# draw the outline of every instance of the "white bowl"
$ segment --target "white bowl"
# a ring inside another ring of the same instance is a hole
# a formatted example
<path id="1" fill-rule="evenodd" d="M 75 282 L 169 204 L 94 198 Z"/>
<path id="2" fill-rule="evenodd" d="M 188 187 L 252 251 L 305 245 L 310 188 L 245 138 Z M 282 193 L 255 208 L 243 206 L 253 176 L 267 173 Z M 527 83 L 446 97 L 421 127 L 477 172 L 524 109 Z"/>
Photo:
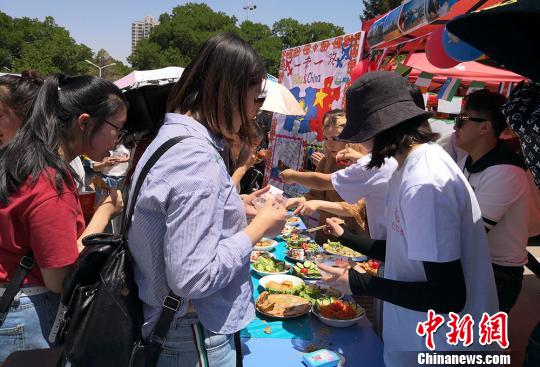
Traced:
<path id="1" fill-rule="evenodd" d="M 268 272 L 259 270 L 254 267 L 252 263 L 251 266 L 251 267 L 259 276 L 264 277 L 268 275 L 285 274 L 289 273 L 291 269 L 291 265 L 285 263 L 285 268 L 287 269 L 281 272 Z"/>
<path id="2" fill-rule="evenodd" d="M 300 278 L 292 275 L 282 274 L 275 274 L 273 275 L 269 275 L 265 276 L 259 280 L 259 285 L 265 289 L 266 289 L 266 285 L 271 281 L 275 282 L 280 283 L 284 281 L 290 281 L 293 285 L 295 288 L 303 285 L 306 283 Z"/>
<path id="3" fill-rule="evenodd" d="M 256 256 L 258 259 L 258 256 L 265 256 L 276 259 L 275 258 L 277 257 L 275 255 L 267 251 L 252 250 L 250 257 L 250 262 L 253 263 L 257 260 L 255 259 L 254 258 L 257 253 L 257 256 Z"/>
<path id="4" fill-rule="evenodd" d="M 321 322 L 329 326 L 334 327 L 348 327 L 354 325 L 359 320 L 365 316 L 365 309 L 364 311 L 361 315 L 353 319 L 346 320 L 330 319 L 320 315 L 316 308 L 317 307 L 312 307 L 312 312 L 319 318 Z"/>
<path id="5" fill-rule="evenodd" d="M 269 241 L 271 244 L 267 246 L 255 246 L 254 245 L 253 250 L 258 251 L 270 251 L 274 249 L 278 244 L 278 242 L 274 240 L 264 237 L 258 242 Z"/>

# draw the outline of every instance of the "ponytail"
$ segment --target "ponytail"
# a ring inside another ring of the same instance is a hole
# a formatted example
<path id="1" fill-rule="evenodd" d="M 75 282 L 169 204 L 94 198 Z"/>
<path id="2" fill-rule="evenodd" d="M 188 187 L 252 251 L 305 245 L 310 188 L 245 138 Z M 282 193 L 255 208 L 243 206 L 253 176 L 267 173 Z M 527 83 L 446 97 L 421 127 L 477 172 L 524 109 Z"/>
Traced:
<path id="1" fill-rule="evenodd" d="M 50 76 L 45 80 L 22 126 L 11 142 L 0 150 L 0 204 L 8 205 L 9 197 L 31 176 L 33 184 L 46 169 L 51 168 L 56 172 L 55 185 L 59 194 L 62 189 L 62 181 L 72 185 L 70 164 L 60 156 L 60 149 L 66 147 L 72 138 L 72 132 L 78 116 L 87 112 L 96 122 L 95 131 L 103 124 L 103 120 L 114 114 L 119 107 L 127 105 L 125 98 L 119 89 L 112 83 L 100 78 L 89 76 L 70 77 L 59 74 Z"/>

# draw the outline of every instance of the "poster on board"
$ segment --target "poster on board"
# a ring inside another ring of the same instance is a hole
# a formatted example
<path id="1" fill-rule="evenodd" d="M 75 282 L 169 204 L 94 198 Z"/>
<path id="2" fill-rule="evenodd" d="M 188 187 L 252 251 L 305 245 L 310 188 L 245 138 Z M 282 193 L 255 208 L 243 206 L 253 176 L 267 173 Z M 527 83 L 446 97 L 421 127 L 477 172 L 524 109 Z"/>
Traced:
<path id="1" fill-rule="evenodd" d="M 346 88 L 350 85 L 350 72 L 356 65 L 361 55 L 364 38 L 364 31 L 345 35 L 284 50 L 282 52 L 279 76 L 279 82 L 289 89 L 304 109 L 306 116 L 287 116 L 274 114 L 270 138 L 270 147 L 266 162 L 265 177 L 271 185 L 281 188 L 288 196 L 301 196 L 308 190 L 298 185 L 286 185 L 279 177 L 279 172 L 286 167 L 300 170 L 313 169 L 307 156 L 308 152 L 320 149 L 323 139 L 323 124 L 322 119 L 325 113 L 331 110 L 344 108 L 344 97 Z"/>

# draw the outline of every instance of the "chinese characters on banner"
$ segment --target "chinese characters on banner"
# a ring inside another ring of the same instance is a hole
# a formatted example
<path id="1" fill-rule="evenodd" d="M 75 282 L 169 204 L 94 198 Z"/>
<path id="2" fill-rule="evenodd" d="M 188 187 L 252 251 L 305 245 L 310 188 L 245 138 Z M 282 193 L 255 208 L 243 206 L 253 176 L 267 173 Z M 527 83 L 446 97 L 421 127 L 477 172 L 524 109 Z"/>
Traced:
<path id="1" fill-rule="evenodd" d="M 307 169 L 306 164 L 310 163 L 308 153 L 321 148 L 323 138 L 322 119 L 325 113 L 333 109 L 343 109 L 345 90 L 350 84 L 350 73 L 360 58 L 364 39 L 364 32 L 359 32 L 288 49 L 282 51 L 279 79 L 280 83 L 287 87 L 300 103 L 306 112 L 305 116 L 287 116 L 274 114 L 270 140 L 269 153 L 267 157 L 265 176 L 268 183 L 281 189 L 290 196 L 298 196 L 303 194 L 308 190 L 298 185 L 286 185 L 279 177 L 279 172 L 287 167 L 297 170 Z"/>
<path id="2" fill-rule="evenodd" d="M 505 349 L 509 347 L 508 330 L 508 314 L 503 312 L 499 312 L 491 316 L 484 312 L 482 318 L 479 322 L 478 327 L 478 342 L 482 345 L 489 345 L 495 343 L 499 344 L 501 348 Z M 447 343 L 451 345 L 457 345 L 460 341 L 466 348 L 474 343 L 474 321 L 468 313 L 461 318 L 457 313 L 449 312 L 450 319 L 447 324 L 450 330 L 446 335 Z M 418 322 L 416 332 L 418 336 L 425 337 L 425 344 L 428 350 L 434 351 L 436 347 L 434 340 L 434 334 L 438 331 L 436 330 L 444 324 L 444 317 L 436 314 L 433 310 L 429 310 L 427 315 L 428 319 L 424 322 Z"/>

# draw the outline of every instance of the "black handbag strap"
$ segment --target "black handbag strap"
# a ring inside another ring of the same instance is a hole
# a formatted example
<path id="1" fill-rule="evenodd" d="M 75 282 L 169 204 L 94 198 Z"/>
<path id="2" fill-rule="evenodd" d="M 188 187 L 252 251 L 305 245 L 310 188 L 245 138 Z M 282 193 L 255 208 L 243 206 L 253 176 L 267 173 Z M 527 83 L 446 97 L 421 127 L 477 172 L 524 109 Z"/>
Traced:
<path id="1" fill-rule="evenodd" d="M 137 197 L 141 187 L 146 177 L 151 169 L 164 153 L 173 146 L 191 136 L 179 136 L 170 139 L 160 146 L 152 155 L 146 163 L 140 173 L 130 197 L 127 213 L 123 221 L 122 230 L 122 234 L 126 240 Z M 163 301 L 162 308 L 159 318 L 149 339 L 149 342 L 158 345 L 160 350 L 176 312 L 182 307 L 184 300 L 180 297 L 176 296 L 171 290 Z"/>
<path id="2" fill-rule="evenodd" d="M 19 291 L 23 282 L 27 275 L 35 265 L 35 260 L 32 253 L 30 253 L 21 258 L 19 265 L 14 274 L 11 280 L 5 289 L 4 293 L 0 299 L 0 327 L 4 321 L 16 295 Z"/>

